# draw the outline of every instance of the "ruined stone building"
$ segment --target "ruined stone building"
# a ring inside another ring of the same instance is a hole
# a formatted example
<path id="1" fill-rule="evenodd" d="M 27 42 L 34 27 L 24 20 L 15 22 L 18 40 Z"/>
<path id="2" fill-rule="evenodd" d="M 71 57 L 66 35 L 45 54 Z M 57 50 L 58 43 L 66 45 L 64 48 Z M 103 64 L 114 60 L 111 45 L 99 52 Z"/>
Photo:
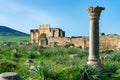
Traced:
<path id="1" fill-rule="evenodd" d="M 84 48 L 88 48 L 89 46 L 89 38 L 87 37 L 81 37 L 83 36 L 79 37 L 81 36 L 77 37 L 65 37 L 65 33 L 62 29 L 56 28 L 50 28 L 52 27 L 48 24 L 46 25 L 40 25 L 39 24 L 38 29 L 31 29 L 30 32 L 30 42 L 33 44 L 46 45 L 50 45 L 52 43 L 57 43 L 57 45 L 62 46 L 66 43 L 71 43 L 71 44 L 75 46 L 73 47 L 80 47 L 84 49 Z M 100 39 L 100 49 L 120 49 L 120 35 L 111 34 L 107 35 L 106 35 L 102 33 L 99 39 Z"/>
<path id="2" fill-rule="evenodd" d="M 49 24 L 45 24 L 47 25 L 40 25 L 39 24 L 38 29 L 31 29 L 30 32 L 30 39 L 32 44 L 37 43 L 35 44 L 44 45 L 48 45 L 48 38 L 52 38 L 65 37 L 65 33 L 62 29 L 56 28 L 51 28 Z"/>

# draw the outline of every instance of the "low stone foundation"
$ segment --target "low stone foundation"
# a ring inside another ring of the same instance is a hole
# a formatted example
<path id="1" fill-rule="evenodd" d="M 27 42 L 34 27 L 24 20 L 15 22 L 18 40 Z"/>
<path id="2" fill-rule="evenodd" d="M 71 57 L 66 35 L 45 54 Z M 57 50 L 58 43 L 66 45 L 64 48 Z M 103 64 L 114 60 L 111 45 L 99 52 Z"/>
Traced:
<path id="1" fill-rule="evenodd" d="M 0 80 L 21 80 L 17 73 L 13 72 L 7 72 L 0 74 Z"/>

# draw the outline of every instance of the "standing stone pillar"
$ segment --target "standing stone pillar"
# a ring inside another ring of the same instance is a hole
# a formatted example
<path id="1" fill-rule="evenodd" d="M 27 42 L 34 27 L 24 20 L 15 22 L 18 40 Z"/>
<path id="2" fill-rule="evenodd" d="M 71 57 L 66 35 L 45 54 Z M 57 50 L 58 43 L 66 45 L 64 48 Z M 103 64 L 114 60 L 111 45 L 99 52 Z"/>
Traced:
<path id="1" fill-rule="evenodd" d="M 39 32 L 36 28 L 35 32 L 36 38 L 35 39 L 35 43 L 37 43 L 38 45 L 39 41 Z"/>
<path id="2" fill-rule="evenodd" d="M 83 41 L 82 50 L 84 51 L 86 47 L 86 38 L 84 36 Z"/>
<path id="3" fill-rule="evenodd" d="M 34 36 L 33 38 L 34 35 L 33 30 L 30 30 L 30 41 L 33 45 L 34 41 L 33 40 Z"/>
<path id="4" fill-rule="evenodd" d="M 36 43 L 36 30 L 34 30 L 33 33 L 33 42 Z"/>
<path id="5" fill-rule="evenodd" d="M 88 64 L 97 66 L 101 67 L 101 64 L 99 56 L 99 24 L 100 14 L 103 9 L 104 11 L 104 8 L 102 7 L 97 6 L 95 7 L 89 7 L 88 10 L 90 18 L 90 27 L 89 42 L 89 52 L 88 63 L 87 61 Z"/>

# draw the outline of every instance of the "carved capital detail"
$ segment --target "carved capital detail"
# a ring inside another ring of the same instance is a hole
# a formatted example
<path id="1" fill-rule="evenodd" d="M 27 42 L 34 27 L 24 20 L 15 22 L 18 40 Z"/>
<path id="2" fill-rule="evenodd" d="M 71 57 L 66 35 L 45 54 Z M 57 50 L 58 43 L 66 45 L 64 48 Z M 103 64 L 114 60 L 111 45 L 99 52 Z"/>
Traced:
<path id="1" fill-rule="evenodd" d="M 90 19 L 95 19 L 99 20 L 101 11 L 105 9 L 105 8 L 97 6 L 93 7 L 89 7 L 88 10 L 90 17 Z"/>

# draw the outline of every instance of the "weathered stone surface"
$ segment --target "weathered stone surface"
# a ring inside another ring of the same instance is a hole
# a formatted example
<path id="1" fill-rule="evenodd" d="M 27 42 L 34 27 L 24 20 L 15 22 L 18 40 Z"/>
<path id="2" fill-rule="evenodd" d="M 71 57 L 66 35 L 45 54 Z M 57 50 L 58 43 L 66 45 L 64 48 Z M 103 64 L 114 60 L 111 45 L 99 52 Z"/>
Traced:
<path id="1" fill-rule="evenodd" d="M 30 71 L 29 69 L 30 73 L 35 73 L 36 67 L 34 66 L 30 66 Z"/>
<path id="2" fill-rule="evenodd" d="M 63 37 L 53 38 L 49 37 L 48 40 L 48 46 L 50 43 L 50 46 L 53 47 L 55 46 L 52 44 L 51 46 L 51 42 L 52 43 L 56 42 L 58 44 L 56 45 L 63 46 L 63 44 L 64 44 L 70 40 L 72 44 L 74 44 L 75 47 L 81 47 L 82 49 L 87 48 L 89 48 L 89 39 L 88 38 L 84 39 L 86 38 L 75 38 Z M 105 50 L 110 49 L 120 49 L 120 35 L 113 35 L 112 34 L 108 35 L 100 36 L 99 40 L 100 42 L 100 46 L 99 44 L 100 48 L 101 49 L 107 49 Z M 84 41 L 85 39 L 85 43 Z"/>
<path id="3" fill-rule="evenodd" d="M 28 66 L 32 64 L 34 64 L 33 60 L 29 59 L 27 61 L 26 59 L 25 65 L 29 65 Z"/>
<path id="4" fill-rule="evenodd" d="M 4 41 L 3 46 L 12 46 L 13 43 L 11 42 L 5 42 Z"/>
<path id="5" fill-rule="evenodd" d="M 40 55 L 42 53 L 38 50 L 33 52 L 35 53 L 33 54 L 37 54 Z"/>
<path id="6" fill-rule="evenodd" d="M 89 39 L 86 38 L 85 40 L 86 40 L 84 44 L 84 38 L 75 38 L 65 37 L 51 38 L 49 36 L 48 40 L 48 44 L 50 44 L 54 42 L 56 42 L 58 46 L 59 43 L 59 46 L 65 46 L 66 43 L 70 43 L 70 46 L 76 47 L 87 48 L 88 48 L 89 43 Z"/>
<path id="7" fill-rule="evenodd" d="M 12 51 L 13 53 L 17 53 L 17 49 L 15 47 Z"/>
<path id="8" fill-rule="evenodd" d="M 0 74 L 0 80 L 21 80 L 17 73 L 13 72 L 7 72 Z"/>
<path id="9" fill-rule="evenodd" d="M 78 57 L 78 54 L 70 54 L 69 57 L 72 58 Z"/>
<path id="10" fill-rule="evenodd" d="M 95 7 L 89 7 L 88 10 L 90 18 L 90 27 L 89 42 L 89 53 L 88 62 L 87 63 L 91 65 L 95 65 L 101 67 L 101 64 L 99 56 L 99 20 L 101 11 L 105 9 L 102 7 L 97 6 Z"/>
<path id="11" fill-rule="evenodd" d="M 41 45 L 43 41 L 39 39 L 43 38 L 47 39 L 49 37 L 64 37 L 65 36 L 65 32 L 62 30 L 58 28 L 50 28 L 50 25 L 48 24 L 44 25 L 39 25 L 38 29 L 31 30 L 30 33 L 30 39 L 32 44 L 36 43 Z"/>

